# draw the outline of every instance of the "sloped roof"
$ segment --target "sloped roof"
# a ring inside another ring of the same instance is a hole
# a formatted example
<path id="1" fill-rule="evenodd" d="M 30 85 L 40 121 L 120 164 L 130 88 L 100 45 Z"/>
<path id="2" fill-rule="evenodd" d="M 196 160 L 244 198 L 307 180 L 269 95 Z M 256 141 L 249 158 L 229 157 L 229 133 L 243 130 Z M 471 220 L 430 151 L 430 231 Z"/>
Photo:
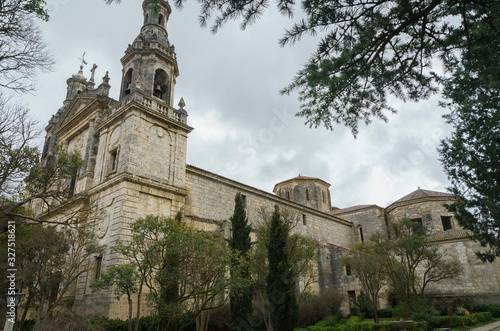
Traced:
<path id="1" fill-rule="evenodd" d="M 425 190 L 418 188 L 418 189 L 403 197 L 398 200 L 397 200 L 392 204 L 403 202 L 424 198 L 435 197 L 439 197 L 454 198 L 455 196 L 451 194 L 447 193 L 434 191 L 426 190 Z"/>
<path id="2" fill-rule="evenodd" d="M 278 186 L 289 182 L 298 181 L 303 181 L 301 180 L 308 181 L 319 181 L 328 187 L 332 186 L 330 184 L 318 178 L 312 177 L 303 176 L 299 175 L 299 176 L 289 179 L 283 181 L 276 184 L 275 185 L 273 191 L 274 192 L 276 191 L 277 187 Z"/>
<path id="3" fill-rule="evenodd" d="M 370 208 L 382 208 L 374 204 L 371 205 L 358 205 L 346 208 L 339 209 L 335 209 L 331 211 L 330 210 L 330 214 L 334 215 L 347 213 L 354 212 L 361 209 Z"/>
<path id="4" fill-rule="evenodd" d="M 448 199 L 453 199 L 456 197 L 453 195 L 448 193 L 426 190 L 418 188 L 418 189 L 403 197 L 387 206 L 385 210 L 391 210 L 398 205 L 404 205 L 412 202 L 416 200 L 421 199 L 431 198 L 443 200 Z"/>

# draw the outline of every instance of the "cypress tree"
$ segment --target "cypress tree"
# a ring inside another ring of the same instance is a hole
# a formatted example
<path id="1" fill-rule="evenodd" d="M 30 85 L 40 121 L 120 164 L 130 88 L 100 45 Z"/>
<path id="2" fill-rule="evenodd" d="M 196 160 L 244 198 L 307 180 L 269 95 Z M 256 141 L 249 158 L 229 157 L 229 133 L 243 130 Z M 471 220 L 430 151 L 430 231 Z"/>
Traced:
<path id="1" fill-rule="evenodd" d="M 249 261 L 249 253 L 251 246 L 251 240 L 250 235 L 251 227 L 248 223 L 248 219 L 243 204 L 243 200 L 241 194 L 237 193 L 235 199 L 235 207 L 233 215 L 230 219 L 232 231 L 232 235 L 229 241 L 230 246 L 239 257 L 233 259 L 231 265 L 231 278 L 239 277 L 238 287 L 233 286 L 230 292 L 231 326 L 231 330 L 251 330 L 251 321 L 253 310 L 252 306 L 253 292 L 251 281 L 251 273 Z"/>
<path id="2" fill-rule="evenodd" d="M 268 255 L 269 269 L 267 277 L 267 291 L 270 307 L 271 321 L 274 331 L 293 331 L 298 315 L 298 306 L 295 295 L 295 282 L 292 275 L 292 270 L 287 250 L 288 228 L 281 218 L 277 207 L 276 207 L 271 220 L 270 233 L 268 247 Z"/>

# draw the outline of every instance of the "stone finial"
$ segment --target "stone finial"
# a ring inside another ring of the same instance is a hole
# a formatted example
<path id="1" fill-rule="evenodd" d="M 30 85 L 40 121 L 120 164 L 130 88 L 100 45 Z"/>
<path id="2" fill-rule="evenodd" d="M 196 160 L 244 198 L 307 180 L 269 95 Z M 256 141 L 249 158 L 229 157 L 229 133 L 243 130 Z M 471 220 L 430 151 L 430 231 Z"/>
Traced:
<path id="1" fill-rule="evenodd" d="M 106 73 L 104 77 L 102 79 L 102 83 L 99 85 L 98 90 L 98 95 L 109 96 L 110 85 L 109 84 L 110 79 L 109 77 L 109 73 L 107 70 Z"/>
<path id="2" fill-rule="evenodd" d="M 109 76 L 109 71 L 106 71 L 106 73 L 104 77 L 102 78 L 103 82 L 103 83 L 108 84 L 109 84 L 110 77 Z"/>
<path id="3" fill-rule="evenodd" d="M 184 108 L 186 104 L 185 103 L 184 98 L 183 100 L 182 96 L 178 104 L 179 108 L 182 109 Z"/>

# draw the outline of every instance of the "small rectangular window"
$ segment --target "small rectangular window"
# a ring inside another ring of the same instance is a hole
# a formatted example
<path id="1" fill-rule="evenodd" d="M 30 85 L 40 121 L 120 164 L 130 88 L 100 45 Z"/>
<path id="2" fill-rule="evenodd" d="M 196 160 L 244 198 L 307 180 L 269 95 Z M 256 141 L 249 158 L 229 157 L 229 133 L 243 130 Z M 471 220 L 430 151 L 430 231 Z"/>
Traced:
<path id="1" fill-rule="evenodd" d="M 109 172 L 117 172 L 119 153 L 118 148 L 109 152 Z"/>
<path id="2" fill-rule="evenodd" d="M 289 200 L 290 200 L 290 193 L 288 190 L 286 193 L 286 199 Z"/>
<path id="3" fill-rule="evenodd" d="M 247 199 L 246 195 L 241 195 L 243 206 L 245 209 L 247 206 Z"/>
<path id="4" fill-rule="evenodd" d="M 346 275 L 352 275 L 351 269 L 349 265 L 347 264 L 345 267 Z"/>
<path id="5" fill-rule="evenodd" d="M 322 191 L 322 197 L 323 203 L 326 203 L 325 193 L 326 192 Z"/>
<path id="6" fill-rule="evenodd" d="M 112 163 L 111 170 L 114 171 L 116 170 L 117 162 L 117 151 L 115 150 L 111 152 L 111 157 Z"/>
<path id="7" fill-rule="evenodd" d="M 102 264 L 102 256 L 97 256 L 95 259 L 95 275 L 94 275 L 96 280 L 99 279 L 100 279 Z"/>
<path id="8" fill-rule="evenodd" d="M 350 307 L 355 305 L 356 300 L 356 296 L 355 291 L 348 291 L 349 305 Z"/>
<path id="9" fill-rule="evenodd" d="M 443 227 L 443 231 L 446 231 L 452 229 L 451 222 L 451 217 L 449 216 L 441 216 L 442 225 Z"/>
<path id="10" fill-rule="evenodd" d="M 304 226 L 307 225 L 307 221 L 306 216 L 304 213 L 302 216 L 302 222 Z"/>
<path id="11" fill-rule="evenodd" d="M 306 189 L 306 199 L 308 202 L 310 198 L 309 195 L 309 191 L 310 190 Z"/>
<path id="12" fill-rule="evenodd" d="M 423 226 L 422 219 L 420 218 L 411 219 L 411 220 L 413 223 L 417 223 L 414 229 L 414 233 L 418 233 L 422 231 L 423 230 Z"/>

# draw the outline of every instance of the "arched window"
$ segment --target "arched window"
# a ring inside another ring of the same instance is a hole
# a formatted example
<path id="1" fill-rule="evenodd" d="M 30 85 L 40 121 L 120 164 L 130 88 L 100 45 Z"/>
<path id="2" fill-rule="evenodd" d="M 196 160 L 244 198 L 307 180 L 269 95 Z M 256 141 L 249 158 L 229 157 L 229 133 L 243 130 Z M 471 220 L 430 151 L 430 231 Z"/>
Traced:
<path id="1" fill-rule="evenodd" d="M 131 67 L 127 72 L 124 78 L 123 85 L 124 96 L 130 94 L 130 85 L 132 81 L 132 76 L 133 70 Z"/>
<path id="2" fill-rule="evenodd" d="M 362 226 L 358 226 L 358 229 L 361 242 L 364 242 L 364 238 L 363 233 Z"/>
<path id="3" fill-rule="evenodd" d="M 164 16 L 160 14 L 158 20 L 158 24 L 161 26 L 163 26 L 164 22 Z"/>
<path id="4" fill-rule="evenodd" d="M 310 190 L 306 189 L 306 199 L 308 202 L 310 198 L 309 195 L 309 191 Z"/>
<path id="5" fill-rule="evenodd" d="M 167 100 L 168 88 L 168 84 L 169 82 L 167 73 L 163 70 L 158 68 L 155 72 L 154 80 L 153 93 L 154 96 L 161 99 L 166 101 Z"/>
<path id="6" fill-rule="evenodd" d="M 146 14 L 144 20 L 144 24 L 147 24 L 148 22 L 148 17 L 149 19 L 148 14 Z"/>

